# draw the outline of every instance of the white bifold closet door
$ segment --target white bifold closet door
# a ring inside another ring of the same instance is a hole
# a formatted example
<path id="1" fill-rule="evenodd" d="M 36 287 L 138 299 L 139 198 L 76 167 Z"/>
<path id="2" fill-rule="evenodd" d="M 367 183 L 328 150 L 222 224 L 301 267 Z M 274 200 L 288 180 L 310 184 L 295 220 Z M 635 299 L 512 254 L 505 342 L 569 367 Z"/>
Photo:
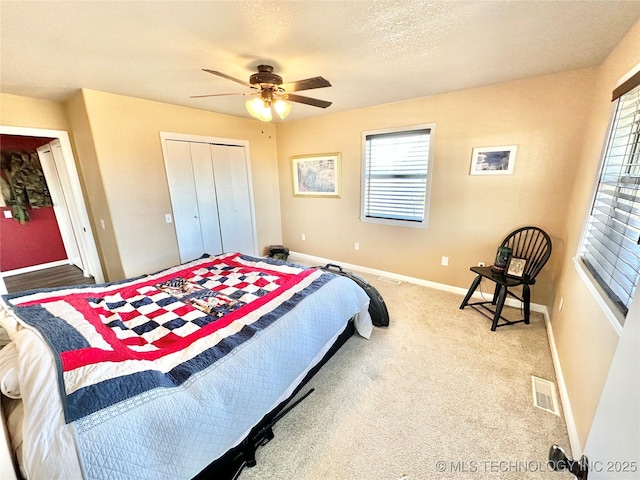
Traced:
<path id="1" fill-rule="evenodd" d="M 85 276 L 89 276 L 85 269 L 77 240 L 82 236 L 76 231 L 81 223 L 76 205 L 67 196 L 72 190 L 70 184 L 69 175 L 65 167 L 60 141 L 56 139 L 46 145 L 39 147 L 37 151 L 45 178 L 52 200 L 54 213 L 69 262 L 84 271 Z"/>
<path id="2" fill-rule="evenodd" d="M 181 261 L 186 262 L 200 257 L 203 253 L 216 254 L 227 252 L 237 252 L 255 254 L 254 247 L 253 217 L 249 179 L 246 162 L 245 150 L 243 146 L 222 145 L 188 141 L 166 140 L 166 149 L 167 157 L 165 161 Z"/>

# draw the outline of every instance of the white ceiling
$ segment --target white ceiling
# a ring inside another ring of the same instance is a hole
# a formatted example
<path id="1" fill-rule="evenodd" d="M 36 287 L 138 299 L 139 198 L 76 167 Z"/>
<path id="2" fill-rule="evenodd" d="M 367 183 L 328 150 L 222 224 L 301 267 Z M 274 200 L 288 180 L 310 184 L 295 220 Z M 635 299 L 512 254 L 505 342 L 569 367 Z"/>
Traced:
<path id="1" fill-rule="evenodd" d="M 271 64 L 286 82 L 322 75 L 334 86 L 299 93 L 334 102 L 327 110 L 296 103 L 288 120 L 397 101 L 600 64 L 640 16 L 640 1 L 515 1 L 400 0 L 394 1 L 60 1 L 35 2 L 1 0 L 0 5 L 0 92 L 63 101 L 81 87 L 247 117 L 242 96 L 189 99 L 189 95 L 245 92 L 243 85 L 203 72 L 202 68 L 217 70 L 246 81 L 258 64 Z"/>

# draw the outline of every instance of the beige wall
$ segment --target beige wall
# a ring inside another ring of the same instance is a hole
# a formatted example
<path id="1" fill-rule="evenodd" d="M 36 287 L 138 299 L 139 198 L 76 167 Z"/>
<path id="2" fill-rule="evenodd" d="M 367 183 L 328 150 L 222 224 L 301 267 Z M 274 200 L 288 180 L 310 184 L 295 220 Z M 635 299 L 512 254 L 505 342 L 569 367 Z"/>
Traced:
<path id="1" fill-rule="evenodd" d="M 116 240 L 111 223 L 111 216 L 106 199 L 103 180 L 98 163 L 93 137 L 87 114 L 83 91 L 78 91 L 66 104 L 66 110 L 73 133 L 72 137 L 79 165 L 79 170 L 83 185 L 85 200 L 89 214 L 92 229 L 98 250 L 104 276 L 107 281 L 121 279 L 125 277 Z M 107 228 L 102 230 L 99 219 L 103 219 Z"/>
<path id="2" fill-rule="evenodd" d="M 0 93 L 0 125 L 16 127 L 35 128 L 68 131 L 69 125 L 64 107 L 62 104 L 46 100 L 19 96 Z"/>
<path id="3" fill-rule="evenodd" d="M 564 247 L 566 206 L 571 195 L 575 172 L 579 168 L 580 150 L 596 71 L 586 69 L 424 98 L 286 123 L 278 126 L 278 150 L 283 218 L 283 242 L 296 251 L 407 275 L 466 289 L 474 278 L 468 267 L 482 261 L 491 264 L 502 238 L 515 228 L 529 224 L 538 225 L 549 233 L 554 243 L 554 254 L 532 291 L 532 301 L 547 305 L 552 304 Z M 361 168 L 362 154 L 361 135 L 363 131 L 435 122 L 434 157 L 428 229 L 379 225 L 360 221 Z M 290 156 L 341 151 L 343 192 L 340 199 L 293 198 Z M 518 144 L 514 175 L 505 176 L 469 176 L 471 155 L 473 147 Z M 449 267 L 441 266 L 441 256 L 449 256 Z M 360 250 L 354 250 L 354 242 L 359 242 Z"/>
<path id="4" fill-rule="evenodd" d="M 106 204 L 96 211 L 101 217 L 94 219 L 101 237 L 105 236 L 105 231 L 100 232 L 100 218 L 105 220 L 105 230 L 112 229 L 124 276 L 129 277 L 151 272 L 180 262 L 174 224 L 165 223 L 165 214 L 172 212 L 159 132 L 164 131 L 245 140 L 249 140 L 259 249 L 262 254 L 269 244 L 281 243 L 281 233 L 275 127 L 270 135 L 263 132 L 262 125 L 257 121 L 140 99 L 83 89 L 82 96 L 98 169 L 92 168 L 95 176 L 100 175 Z M 82 155 L 79 162 L 93 160 Z"/>
<path id="5" fill-rule="evenodd" d="M 0 125 L 61 130 L 68 131 L 73 145 L 94 233 L 106 279 L 111 281 L 155 271 L 180 262 L 174 224 L 165 223 L 165 214 L 172 212 L 160 140 L 160 131 L 244 140 L 249 141 L 259 254 L 265 253 L 269 245 L 282 243 L 276 146 L 276 126 L 267 131 L 259 121 L 89 90 L 78 91 L 66 104 L 18 96 L 1 94 Z M 100 220 L 104 220 L 106 228 L 102 229 Z"/>
<path id="6" fill-rule="evenodd" d="M 598 69 L 596 86 L 590 101 L 593 110 L 586 120 L 587 127 L 585 133 L 582 152 L 579 159 L 580 168 L 576 169 L 575 187 L 567 210 L 565 232 L 567 247 L 562 263 L 562 272 L 551 317 L 553 330 L 580 442 L 584 446 L 618 340 L 617 334 L 578 274 L 572 259 L 576 255 L 585 219 L 589 209 L 596 176 L 612 110 L 611 94 L 618 79 L 640 62 L 640 21 L 632 29 Z M 562 297 L 564 302 L 562 311 L 557 310 Z"/>

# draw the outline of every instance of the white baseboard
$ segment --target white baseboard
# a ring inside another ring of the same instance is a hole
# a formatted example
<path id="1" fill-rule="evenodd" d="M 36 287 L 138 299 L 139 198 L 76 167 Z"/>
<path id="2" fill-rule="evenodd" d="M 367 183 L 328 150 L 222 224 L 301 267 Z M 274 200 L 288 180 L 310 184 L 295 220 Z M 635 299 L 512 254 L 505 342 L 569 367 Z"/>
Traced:
<path id="1" fill-rule="evenodd" d="M 582 451 L 566 387 L 551 325 L 549 311 L 546 305 L 531 303 L 530 307 L 532 311 L 543 314 L 553 362 L 566 424 L 573 458 L 580 458 Z M 296 252 L 290 252 L 290 261 L 295 262 L 295 258 L 311 263 L 322 265 L 329 263 L 336 263 L 347 269 L 384 277 L 462 295 L 466 295 L 468 289 L 448 285 L 408 276 L 362 266 L 328 259 Z M 505 304 L 516 308 L 520 307 L 520 302 L 508 297 Z M 481 293 L 476 292 L 473 298 L 483 298 Z M 493 292 L 488 295 L 492 296 Z"/>
<path id="2" fill-rule="evenodd" d="M 569 439 L 572 459 L 578 459 L 582 456 L 583 452 L 576 426 L 564 377 L 557 350 L 552 326 L 548 309 L 544 314 L 546 328 L 556 376 L 562 406 Z"/>
<path id="3" fill-rule="evenodd" d="M 69 259 L 63 260 L 36 265 L 13 270 L 0 272 L 0 277 L 7 277 L 27 273 L 54 267 L 66 265 L 70 264 Z"/>
<path id="4" fill-rule="evenodd" d="M 463 296 L 467 294 L 468 289 L 430 281 L 418 278 L 357 265 L 324 258 L 296 252 L 290 252 L 289 261 L 295 262 L 295 258 L 299 258 L 304 261 L 320 265 L 324 265 L 328 263 L 336 263 L 347 269 L 384 277 L 405 282 L 427 287 L 458 294 Z M 532 311 L 544 314 L 546 311 L 548 315 L 547 307 L 539 304 L 531 303 L 530 307 Z M 512 307 L 519 308 L 521 303 L 512 298 L 506 298 L 505 305 Z M 480 292 L 475 292 L 473 298 L 483 299 L 484 298 Z M 493 292 L 489 292 L 489 299 L 493 296 Z"/>

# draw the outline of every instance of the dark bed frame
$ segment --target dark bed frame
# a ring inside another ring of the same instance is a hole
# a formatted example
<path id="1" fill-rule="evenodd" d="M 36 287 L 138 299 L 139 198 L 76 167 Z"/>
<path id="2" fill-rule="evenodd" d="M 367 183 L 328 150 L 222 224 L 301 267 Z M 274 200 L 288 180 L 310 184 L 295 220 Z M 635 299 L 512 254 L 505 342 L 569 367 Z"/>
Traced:
<path id="1" fill-rule="evenodd" d="M 213 462 L 200 472 L 193 480 L 205 480 L 209 479 L 224 480 L 236 480 L 245 467 L 252 467 L 256 465 L 255 454 L 256 450 L 270 441 L 274 436 L 272 428 L 278 420 L 305 398 L 311 391 L 292 404 L 290 402 L 332 356 L 338 351 L 355 332 L 354 323 L 351 319 L 346 328 L 339 336 L 328 352 L 324 356 L 321 361 L 310 370 L 292 394 L 262 418 L 260 422 L 253 428 L 249 434 L 240 444 L 226 452 L 223 456 Z"/>

